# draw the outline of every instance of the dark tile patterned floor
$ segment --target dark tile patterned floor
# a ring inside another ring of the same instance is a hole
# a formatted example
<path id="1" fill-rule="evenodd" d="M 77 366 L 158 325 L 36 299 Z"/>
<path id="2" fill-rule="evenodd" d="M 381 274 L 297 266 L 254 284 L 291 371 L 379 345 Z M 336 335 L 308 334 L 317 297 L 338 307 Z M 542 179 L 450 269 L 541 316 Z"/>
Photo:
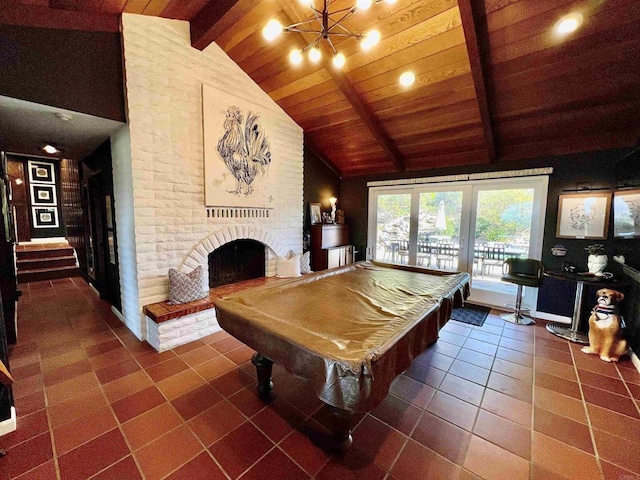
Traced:
<path id="1" fill-rule="evenodd" d="M 548 334 L 542 321 L 530 328 L 510 325 L 491 313 L 482 329 L 449 321 L 439 341 L 418 357 L 410 368 L 394 382 L 389 397 L 373 412 L 359 416 L 352 447 L 345 455 L 327 453 L 327 411 L 306 384 L 275 366 L 273 400 L 267 405 L 257 398 L 250 349 L 222 332 L 160 354 L 135 338 L 80 278 L 26 284 L 19 302 L 19 344 L 13 348 L 10 357 L 19 430 L 0 438 L 0 446 L 9 452 L 0 462 L 0 479 L 164 479 L 376 479 L 401 480 L 441 478 L 532 479 L 579 478 L 640 479 L 640 376 L 628 359 L 615 366 L 581 353 L 578 346 Z"/>

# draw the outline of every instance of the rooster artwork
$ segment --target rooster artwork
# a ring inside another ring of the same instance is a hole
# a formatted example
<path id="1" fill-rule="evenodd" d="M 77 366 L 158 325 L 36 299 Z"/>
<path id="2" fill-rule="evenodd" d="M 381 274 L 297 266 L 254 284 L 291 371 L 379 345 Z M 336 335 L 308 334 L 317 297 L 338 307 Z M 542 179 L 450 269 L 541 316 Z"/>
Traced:
<path id="1" fill-rule="evenodd" d="M 233 105 L 227 108 L 224 123 L 224 133 L 217 142 L 217 150 L 227 168 L 236 180 L 236 189 L 228 192 L 237 195 L 250 196 L 254 189 L 252 185 L 258 177 L 266 176 L 271 162 L 271 157 L 269 141 L 263 130 L 258 123 L 259 114 L 249 111 L 246 120 L 243 126 L 243 113 L 239 107 Z"/>

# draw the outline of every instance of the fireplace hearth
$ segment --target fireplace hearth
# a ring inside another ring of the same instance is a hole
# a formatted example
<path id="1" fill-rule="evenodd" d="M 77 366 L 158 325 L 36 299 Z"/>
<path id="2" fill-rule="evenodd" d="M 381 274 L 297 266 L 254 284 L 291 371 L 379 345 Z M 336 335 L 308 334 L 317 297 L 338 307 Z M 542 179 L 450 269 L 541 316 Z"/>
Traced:
<path id="1" fill-rule="evenodd" d="M 265 276 L 265 245 L 257 241 L 248 239 L 243 239 L 230 242 L 216 249 L 209 254 L 209 287 L 213 288 L 241 281 Z"/>

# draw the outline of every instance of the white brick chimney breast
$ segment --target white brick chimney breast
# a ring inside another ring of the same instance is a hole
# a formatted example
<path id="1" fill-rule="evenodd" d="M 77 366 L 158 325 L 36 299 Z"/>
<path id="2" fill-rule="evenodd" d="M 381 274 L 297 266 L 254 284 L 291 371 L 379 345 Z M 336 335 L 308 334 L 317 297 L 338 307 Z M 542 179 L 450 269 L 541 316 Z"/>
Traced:
<path id="1" fill-rule="evenodd" d="M 172 267 L 188 272 L 200 263 L 208 273 L 206 254 L 232 239 L 249 238 L 266 244 L 266 275 L 274 275 L 275 254 L 281 255 L 290 250 L 300 253 L 302 249 L 303 201 L 303 133 L 300 127 L 214 43 L 202 51 L 190 47 L 189 22 L 125 13 L 122 17 L 122 29 L 126 101 L 128 124 L 111 138 L 122 311 L 125 324 L 140 339 L 147 339 L 147 323 L 141 307 L 168 299 L 168 269 Z M 204 201 L 204 177 L 202 84 L 210 85 L 223 99 L 233 95 L 249 102 L 276 126 L 268 141 L 277 146 L 278 158 L 273 158 L 269 173 L 270 179 L 277 183 L 277 194 L 267 216 L 244 214 L 233 209 L 206 208 Z M 189 318 L 180 326 L 181 334 L 189 336 L 192 322 L 209 322 L 205 330 L 210 333 L 219 328 L 214 318 Z"/>

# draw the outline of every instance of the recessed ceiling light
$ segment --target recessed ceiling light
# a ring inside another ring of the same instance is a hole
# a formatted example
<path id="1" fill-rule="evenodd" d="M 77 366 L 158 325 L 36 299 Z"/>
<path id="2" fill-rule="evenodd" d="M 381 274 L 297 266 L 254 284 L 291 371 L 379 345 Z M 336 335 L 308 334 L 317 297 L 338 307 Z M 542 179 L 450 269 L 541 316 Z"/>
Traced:
<path id="1" fill-rule="evenodd" d="M 41 149 L 43 151 L 49 154 L 53 154 L 60 153 L 60 150 L 53 145 L 49 144 L 45 144 Z"/>
<path id="2" fill-rule="evenodd" d="M 408 87 L 412 85 L 415 81 L 415 75 L 412 71 L 408 71 L 406 72 L 405 72 L 400 75 L 399 80 L 400 84 L 406 87 Z"/>
<path id="3" fill-rule="evenodd" d="M 361 48 L 366 51 L 376 45 L 380 40 L 380 33 L 376 30 L 372 30 L 362 36 L 361 41 Z"/>
<path id="4" fill-rule="evenodd" d="M 564 36 L 569 34 L 575 31 L 582 25 L 584 18 L 582 14 L 576 12 L 564 16 L 555 24 L 554 28 L 554 32 L 558 35 Z"/>

